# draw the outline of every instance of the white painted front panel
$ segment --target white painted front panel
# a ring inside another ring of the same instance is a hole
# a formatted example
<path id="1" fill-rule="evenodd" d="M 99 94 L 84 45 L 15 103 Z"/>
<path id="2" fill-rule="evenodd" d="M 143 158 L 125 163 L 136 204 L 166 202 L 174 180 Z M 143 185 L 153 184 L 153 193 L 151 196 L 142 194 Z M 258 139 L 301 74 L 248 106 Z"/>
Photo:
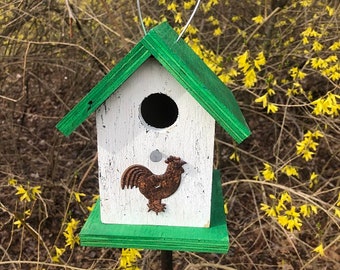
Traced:
<path id="1" fill-rule="evenodd" d="M 163 225 L 175 226 L 208 227 L 210 223 L 210 213 L 212 178 L 214 134 L 215 121 L 183 87 L 155 59 L 150 58 L 97 110 L 96 116 L 98 144 L 99 180 L 101 207 L 101 219 L 103 223 Z M 120 186 L 120 177 L 126 168 L 134 164 L 140 164 L 147 167 L 155 174 L 164 174 L 167 165 L 163 161 L 170 155 L 177 156 L 188 162 L 184 167 L 185 171 L 182 175 L 182 181 L 177 191 L 170 197 L 162 200 L 162 203 L 166 203 L 166 211 L 157 215 L 153 211 L 148 212 L 147 199 L 141 194 L 137 188 L 122 190 Z M 179 113 L 177 120 L 172 126 L 164 129 L 157 129 L 147 126 L 141 119 L 139 110 L 143 99 L 153 93 L 162 93 L 167 95 L 175 101 L 178 107 Z M 162 153 L 163 159 L 158 162 L 151 162 L 150 157 L 151 152 L 157 149 Z"/>

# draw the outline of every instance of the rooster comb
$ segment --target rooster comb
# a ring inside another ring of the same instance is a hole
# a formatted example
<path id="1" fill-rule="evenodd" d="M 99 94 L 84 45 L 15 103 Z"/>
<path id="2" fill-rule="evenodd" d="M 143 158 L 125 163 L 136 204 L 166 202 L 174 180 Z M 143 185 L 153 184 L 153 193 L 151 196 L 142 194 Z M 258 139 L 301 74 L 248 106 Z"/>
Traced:
<path id="1" fill-rule="evenodd" d="M 169 163 L 173 162 L 186 164 L 185 163 L 185 162 L 181 160 L 181 158 L 173 156 L 169 156 L 165 161 L 165 163 Z"/>

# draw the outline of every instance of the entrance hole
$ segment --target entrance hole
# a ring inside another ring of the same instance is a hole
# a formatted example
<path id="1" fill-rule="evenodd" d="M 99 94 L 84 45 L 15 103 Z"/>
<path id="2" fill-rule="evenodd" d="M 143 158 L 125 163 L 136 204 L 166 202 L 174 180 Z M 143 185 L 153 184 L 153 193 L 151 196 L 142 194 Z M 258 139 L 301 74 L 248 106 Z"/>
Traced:
<path id="1" fill-rule="evenodd" d="M 150 95 L 143 100 L 141 104 L 140 109 L 141 116 L 145 122 L 147 124 L 155 128 L 165 128 L 169 127 L 174 124 L 177 119 L 178 115 L 178 108 L 174 100 L 168 96 L 164 94 L 160 93 L 156 93 Z"/>

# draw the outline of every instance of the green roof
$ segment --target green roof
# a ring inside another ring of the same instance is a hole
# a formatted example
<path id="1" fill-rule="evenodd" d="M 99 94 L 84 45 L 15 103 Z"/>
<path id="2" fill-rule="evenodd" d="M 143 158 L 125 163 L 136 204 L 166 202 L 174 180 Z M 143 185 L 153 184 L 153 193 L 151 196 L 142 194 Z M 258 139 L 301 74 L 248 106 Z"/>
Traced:
<path id="1" fill-rule="evenodd" d="M 92 113 L 110 96 L 151 56 L 155 57 L 162 65 L 229 134 L 239 143 L 248 137 L 251 133 L 237 103 L 237 102 L 231 91 L 209 68 L 182 39 L 177 41 L 178 35 L 166 21 L 150 30 L 147 34 L 116 66 L 84 97 L 56 126 L 64 135 L 68 136 Z"/>

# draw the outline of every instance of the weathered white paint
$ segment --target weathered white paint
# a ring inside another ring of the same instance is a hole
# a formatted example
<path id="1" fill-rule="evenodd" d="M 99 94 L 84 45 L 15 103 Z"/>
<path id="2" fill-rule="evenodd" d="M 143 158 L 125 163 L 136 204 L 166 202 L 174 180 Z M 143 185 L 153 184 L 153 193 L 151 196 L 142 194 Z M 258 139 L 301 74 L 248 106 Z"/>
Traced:
<path id="1" fill-rule="evenodd" d="M 99 179 L 101 206 L 101 219 L 103 223 L 162 225 L 200 227 L 208 227 L 210 223 L 210 213 L 213 159 L 214 131 L 215 121 L 181 85 L 156 60 L 151 58 L 144 63 L 96 112 L 98 144 Z M 182 182 L 177 191 L 170 197 L 161 201 L 167 205 L 165 212 L 157 215 L 153 212 L 148 212 L 147 199 L 141 194 L 137 188 L 122 190 L 120 186 L 120 178 L 125 169 L 131 165 L 136 164 L 144 165 L 156 174 L 164 173 L 167 165 L 164 161 L 168 155 L 178 156 L 188 163 L 184 166 L 185 171 L 182 175 Z M 141 119 L 139 110 L 143 99 L 153 93 L 164 93 L 170 97 L 176 102 L 179 112 L 176 122 L 170 127 L 163 129 L 156 129 L 146 125 Z M 158 162 L 151 161 L 150 154 L 157 149 L 162 153 L 163 158 Z"/>

